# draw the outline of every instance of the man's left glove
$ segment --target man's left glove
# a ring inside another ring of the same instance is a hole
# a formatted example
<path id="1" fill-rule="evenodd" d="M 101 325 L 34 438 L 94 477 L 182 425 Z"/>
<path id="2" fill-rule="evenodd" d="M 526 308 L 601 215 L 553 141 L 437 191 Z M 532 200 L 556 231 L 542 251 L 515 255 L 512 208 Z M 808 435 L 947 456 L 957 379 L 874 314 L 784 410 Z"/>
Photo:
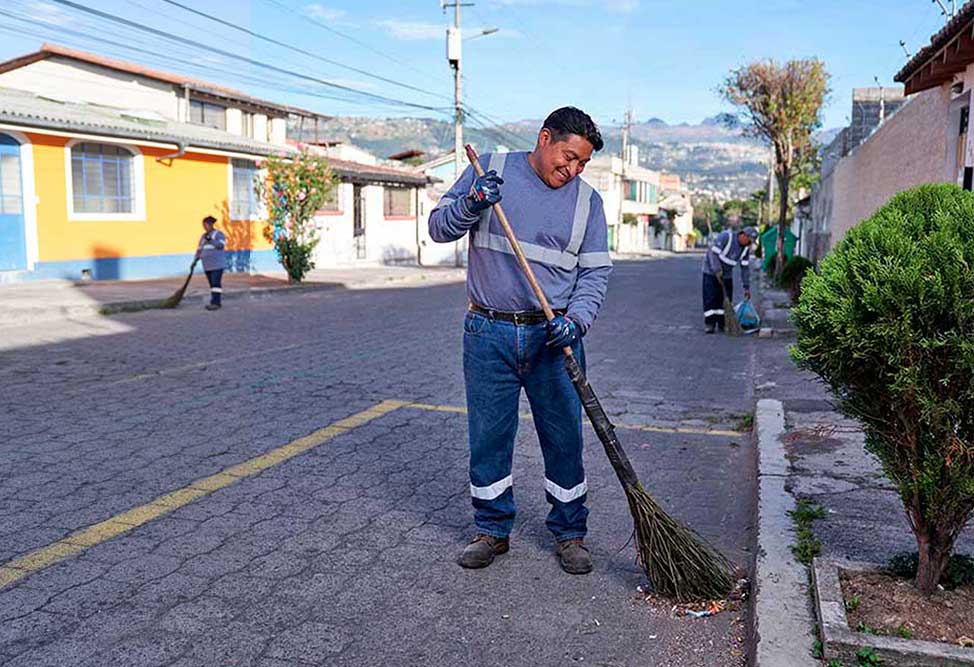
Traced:
<path id="1" fill-rule="evenodd" d="M 547 335 L 547 346 L 556 347 L 567 347 L 572 345 L 581 338 L 582 333 L 578 324 L 571 319 L 565 316 L 556 316 L 555 318 L 546 323 Z"/>
<path id="2" fill-rule="evenodd" d="M 475 179 L 469 194 L 465 199 L 466 208 L 473 214 L 478 214 L 488 209 L 493 205 L 501 201 L 502 197 L 499 186 L 504 182 L 494 169 Z"/>

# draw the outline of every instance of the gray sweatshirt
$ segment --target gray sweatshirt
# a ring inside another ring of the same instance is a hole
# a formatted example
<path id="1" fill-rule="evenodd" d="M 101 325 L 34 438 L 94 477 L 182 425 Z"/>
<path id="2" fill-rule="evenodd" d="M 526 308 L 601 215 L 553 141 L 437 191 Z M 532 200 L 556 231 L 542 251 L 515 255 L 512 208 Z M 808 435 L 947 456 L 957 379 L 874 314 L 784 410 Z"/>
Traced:
<path id="1" fill-rule="evenodd" d="M 586 331 L 593 323 L 604 298 L 612 265 L 608 250 L 606 220 L 600 195 L 589 185 L 577 177 L 560 188 L 554 189 L 545 184 L 530 165 L 524 152 L 481 155 L 480 160 L 485 170 L 494 169 L 504 178 L 502 206 L 539 282 L 553 309 L 562 309 Z M 470 232 L 467 290 L 469 300 L 483 307 L 501 311 L 539 310 L 540 306 L 522 273 L 512 249 L 491 209 L 479 215 L 469 212 L 465 201 L 476 175 L 469 165 L 460 178 L 434 208 L 429 217 L 429 232 L 435 242 L 452 242 Z"/>
<path id="2" fill-rule="evenodd" d="M 735 266 L 740 266 L 742 285 L 744 289 L 749 289 L 750 283 L 750 273 L 749 268 L 750 246 L 741 246 L 738 240 L 738 234 L 730 230 L 724 230 L 717 235 L 705 255 L 703 270 L 705 274 L 715 275 L 722 270 L 725 277 L 731 278 Z"/>
<path id="3" fill-rule="evenodd" d="M 225 253 L 226 237 L 222 231 L 215 229 L 210 234 L 204 233 L 201 237 L 198 246 L 198 252 L 201 258 L 203 265 L 205 271 L 224 269 L 226 268 Z"/>

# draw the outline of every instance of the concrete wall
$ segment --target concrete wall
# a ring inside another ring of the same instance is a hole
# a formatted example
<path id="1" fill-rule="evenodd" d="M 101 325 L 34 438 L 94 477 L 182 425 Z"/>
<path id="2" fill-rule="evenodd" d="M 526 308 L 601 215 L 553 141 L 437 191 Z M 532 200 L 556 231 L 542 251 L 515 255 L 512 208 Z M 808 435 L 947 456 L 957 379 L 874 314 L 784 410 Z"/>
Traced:
<path id="1" fill-rule="evenodd" d="M 916 185 L 947 180 L 947 134 L 950 100 L 949 85 L 917 94 L 866 141 L 838 163 L 832 173 L 825 177 L 813 196 L 814 218 L 817 231 L 820 224 L 830 224 L 829 248 L 833 247 L 852 227 L 871 215 L 895 194 Z"/>
<path id="2" fill-rule="evenodd" d="M 181 120 L 178 97 L 174 85 L 90 64 L 50 57 L 0 75 L 0 86 L 22 90 L 59 100 L 121 106 L 127 109 L 154 112 L 167 119 L 176 121 Z"/>

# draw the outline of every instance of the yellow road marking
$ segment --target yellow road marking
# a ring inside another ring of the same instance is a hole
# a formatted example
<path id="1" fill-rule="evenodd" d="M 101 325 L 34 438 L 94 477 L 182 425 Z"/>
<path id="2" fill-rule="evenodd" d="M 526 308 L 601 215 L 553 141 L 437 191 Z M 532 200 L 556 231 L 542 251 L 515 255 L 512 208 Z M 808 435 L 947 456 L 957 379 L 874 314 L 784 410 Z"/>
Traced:
<path id="1" fill-rule="evenodd" d="M 74 556 L 94 546 L 131 530 L 210 494 L 319 446 L 337 436 L 407 405 L 404 401 L 387 400 L 277 448 L 220 472 L 195 481 L 145 504 L 131 509 L 101 522 L 77 531 L 58 541 L 30 552 L 9 562 L 0 565 L 0 589 L 16 582 L 32 573 Z"/>
<path id="2" fill-rule="evenodd" d="M 614 423 L 613 426 L 618 429 L 633 430 L 652 432 L 734 437 L 746 436 L 746 432 L 732 430 L 712 429 L 701 429 L 685 427 L 669 427 L 650 425 L 640 425 L 621 423 Z M 463 414 L 467 414 L 467 409 L 459 406 L 441 405 L 411 402 L 402 406 L 404 407 L 423 410 Z M 532 415 L 526 412 L 519 415 L 523 419 L 530 419 Z"/>

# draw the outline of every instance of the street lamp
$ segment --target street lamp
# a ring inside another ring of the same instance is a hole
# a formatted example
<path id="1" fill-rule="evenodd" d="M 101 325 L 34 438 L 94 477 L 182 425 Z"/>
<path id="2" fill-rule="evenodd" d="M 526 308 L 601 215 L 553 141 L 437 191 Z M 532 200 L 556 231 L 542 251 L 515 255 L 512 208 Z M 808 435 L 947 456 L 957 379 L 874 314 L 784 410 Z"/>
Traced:
<path id="1" fill-rule="evenodd" d="M 493 27 L 488 27 L 480 30 L 477 34 L 467 37 L 461 38 L 467 41 L 480 37 L 496 33 L 499 31 L 499 28 Z"/>

